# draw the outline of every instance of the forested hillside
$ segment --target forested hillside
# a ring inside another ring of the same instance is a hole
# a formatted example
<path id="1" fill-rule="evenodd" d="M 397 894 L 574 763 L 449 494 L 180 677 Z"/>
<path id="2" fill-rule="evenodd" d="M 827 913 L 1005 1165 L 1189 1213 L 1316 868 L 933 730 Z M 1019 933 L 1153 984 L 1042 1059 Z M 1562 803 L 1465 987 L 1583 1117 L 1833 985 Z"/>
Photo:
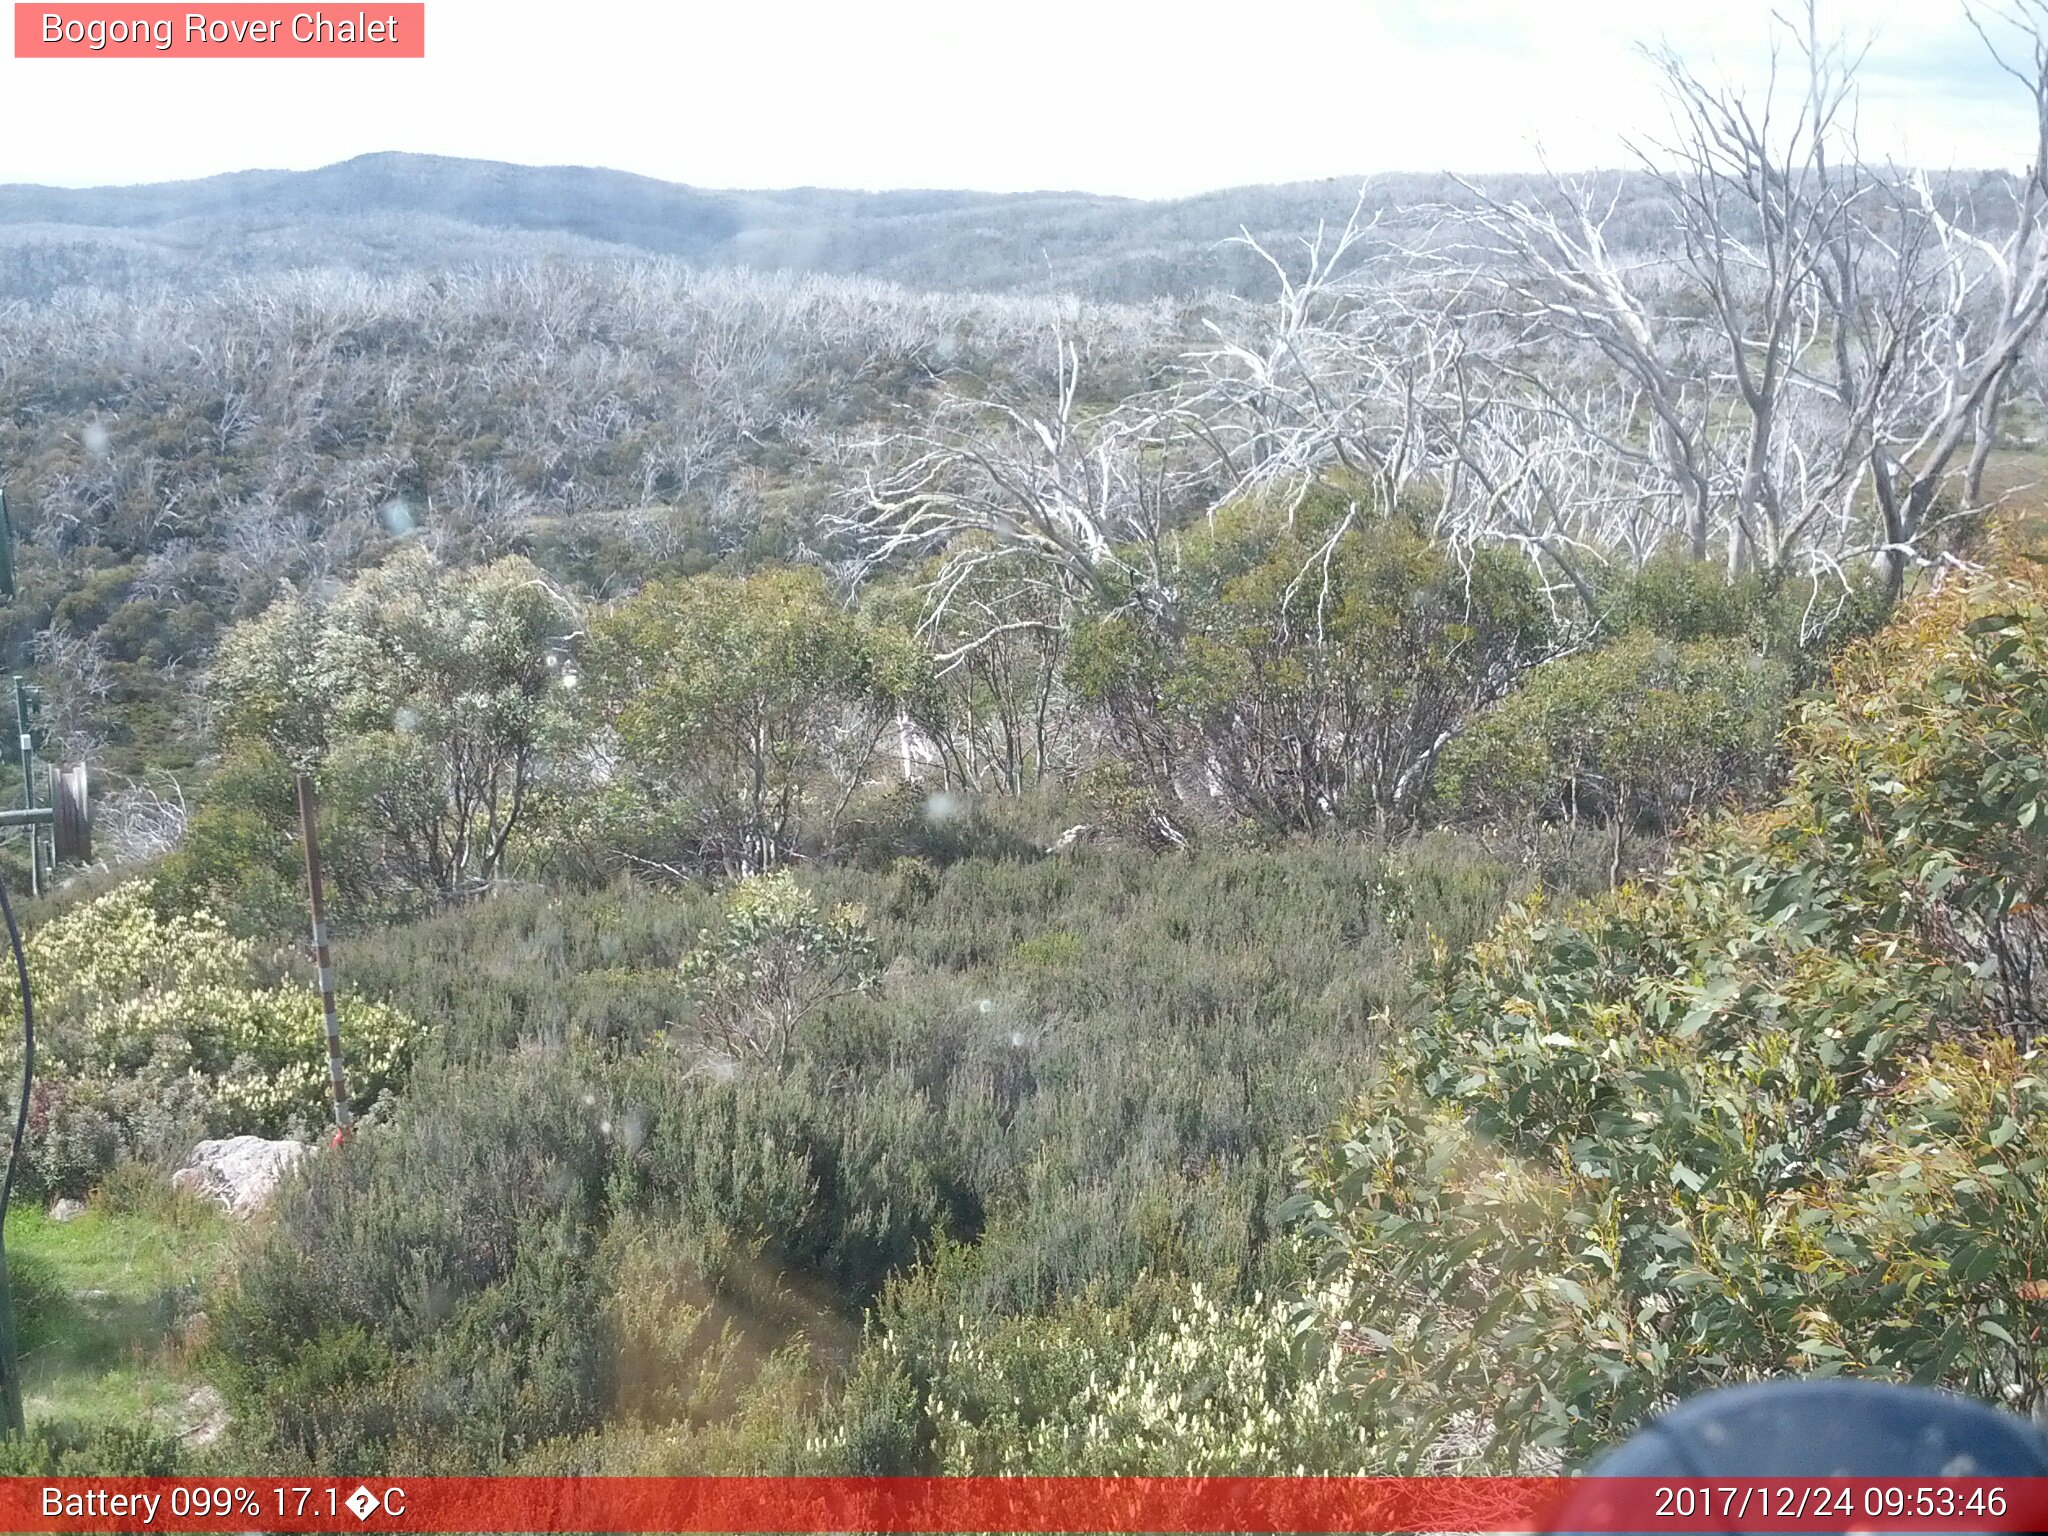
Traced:
<path id="1" fill-rule="evenodd" d="M 1578 1461 L 1678 1395 L 1782 1370 L 1909 1376 L 2043 1412 L 2040 1019 L 2048 626 L 2037 524 L 2048 178 L 1931 179 L 1850 154 L 1855 61 L 1805 34 L 1808 112 L 1754 115 L 1665 58 L 1677 159 L 1628 176 L 1372 189 L 1314 221 L 1274 190 L 1206 282 L 1125 280 L 1193 249 L 1182 215 L 1045 198 L 1002 204 L 996 251 L 1044 218 L 1125 241 L 1036 291 L 1016 273 L 955 283 L 905 263 L 997 215 L 967 195 L 759 198 L 405 159 L 175 188 L 0 197 L 24 217 L 102 231 L 0 310 L 0 459 L 21 551 L 4 634 L 39 688 L 40 751 L 96 769 L 97 864 L 67 867 L 27 924 L 40 1042 L 10 1228 L 33 1429 L 7 1466 L 352 1472 L 1243 1472 L 1528 1469 Z M 352 1126 L 336 1137 L 306 918 L 299 781 L 317 791 Z M 281 1184 L 228 1216 L 170 1176 L 205 1138 L 284 1143 Z M 279 257 L 158 285 L 154 261 L 211 219 L 280 220 Z M 421 217 L 470 230 L 443 251 L 299 260 L 340 218 Z M 117 228 L 155 252 L 125 275 L 102 262 Z M 2048 151 L 2048 62 L 2029 82 Z M 841 220 L 801 262 L 799 224 Z"/>
<path id="2" fill-rule="evenodd" d="M 411 539 L 455 562 L 520 551 L 581 591 L 603 596 L 660 570 L 691 571 L 796 553 L 816 540 L 819 511 L 836 489 L 841 449 L 927 399 L 948 376 L 1043 389 L 1052 377 L 1061 301 L 939 298 L 873 285 L 691 273 L 675 267 L 518 267 L 463 276 L 378 280 L 315 274 L 144 302 L 85 291 L 0 315 L 0 440 L 16 526 L 23 531 L 22 596 L 5 614 L 10 636 L 42 646 L 51 731 L 116 772 L 190 763 L 197 739 L 176 708 L 225 624 L 263 607 L 286 582 L 305 586 L 351 573 Z M 1077 334 L 1098 356 L 1101 391 L 1141 389 L 1179 334 L 1164 308 L 1089 311 Z"/>
<path id="3" fill-rule="evenodd" d="M 1359 183 L 1339 180 L 1237 188 L 1180 199 L 1151 201 L 1062 192 L 1001 195 L 953 191 L 707 190 L 591 167 L 530 166 L 385 152 L 306 172 L 249 171 L 184 183 L 98 188 L 0 186 L 0 299 L 47 300 L 72 287 L 140 294 L 311 270 L 385 277 L 556 260 L 603 265 L 666 258 L 702 267 L 875 279 L 930 292 L 1064 294 L 1106 304 L 1264 293 L 1271 270 L 1254 254 L 1231 244 L 1244 232 L 1271 246 L 1343 216 L 1361 195 Z M 1557 191 L 1540 177 L 1492 175 L 1471 186 L 1444 174 L 1373 176 L 1362 187 L 1363 216 L 1411 246 L 1432 247 L 1448 210 L 1470 210 L 1479 197 L 1554 203 Z M 1670 228 L 1671 190 L 1641 171 L 1620 175 L 1605 234 L 1619 250 L 1660 249 Z M 2003 222 L 2011 178 L 1995 172 L 1947 172 L 1932 184 L 1945 209 L 1969 227 Z"/>
<path id="4" fill-rule="evenodd" d="M 964 192 L 714 191 L 594 168 L 521 166 L 409 154 L 374 154 L 308 172 L 253 171 L 183 183 L 113 188 L 0 187 L 0 246 L 9 256 L 0 296 L 40 299 L 71 285 L 137 291 L 315 268 L 384 276 L 553 258 L 593 261 L 674 258 L 698 265 L 874 278 L 932 291 L 1068 293 L 1110 302 L 1256 289 L 1264 269 L 1257 259 L 1218 248 L 1244 230 L 1284 239 L 1348 207 L 1358 186 L 1335 182 L 1244 188 L 1159 203 L 1059 191 L 1005 196 Z M 1429 205 L 1462 194 L 1446 176 L 1391 176 L 1374 180 L 1371 208 L 1412 225 L 1427 224 Z M 1639 181 L 1634 196 L 1653 203 L 1656 189 Z"/>

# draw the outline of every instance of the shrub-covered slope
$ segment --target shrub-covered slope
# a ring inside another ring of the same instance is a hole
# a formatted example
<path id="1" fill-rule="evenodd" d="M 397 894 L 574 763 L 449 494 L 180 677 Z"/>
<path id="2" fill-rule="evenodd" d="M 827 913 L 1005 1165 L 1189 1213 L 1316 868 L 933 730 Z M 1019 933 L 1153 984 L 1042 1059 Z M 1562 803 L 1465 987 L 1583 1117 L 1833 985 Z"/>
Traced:
<path id="1" fill-rule="evenodd" d="M 2041 1410 L 2048 1362 L 2048 1078 L 2038 1061 L 2048 850 L 2048 607 L 2035 556 L 2010 551 L 1982 576 L 1948 582 L 1842 661 L 1835 699 L 1810 706 L 1793 734 L 1793 783 L 1775 809 L 1700 836 L 1653 891 L 1633 888 L 1568 911 L 1516 907 L 1487 942 L 1438 966 L 1436 1005 L 1390 1072 L 1305 1158 L 1302 1206 L 1324 1262 L 1347 1381 L 1382 1450 L 1423 1448 L 1462 1414 L 1483 1420 L 1504 1463 L 1534 1445 L 1589 1452 L 1672 1395 L 1785 1371 L 1869 1373 L 1943 1384 L 2023 1410 Z"/>
<path id="2" fill-rule="evenodd" d="M 947 1303 L 978 1259 L 964 1251 L 889 1289 L 858 1367 L 817 1444 L 833 1465 L 851 1470 L 1168 1473 L 1534 1469 L 1589 1456 L 1666 1402 L 1722 1383 L 1786 1373 L 1860 1373 L 1938 1383 L 2038 1415 L 2048 1366 L 2047 1079 L 2038 1062 L 2048 709 L 2048 604 L 2032 558 L 2015 554 L 1917 601 L 1839 665 L 1836 695 L 1810 704 L 1792 734 L 1793 779 L 1774 809 L 1697 831 L 1662 880 L 1571 905 L 1534 899 L 1511 907 L 1483 943 L 1438 945 L 1416 1017 L 1351 1110 L 1302 1149 L 1292 1200 L 1294 1277 L 1277 1242 L 1264 1273 L 1280 1294 L 1228 1296 L 1156 1277 L 1113 1295 L 1069 1296 L 1026 1323 L 967 1319 Z"/>
<path id="3" fill-rule="evenodd" d="M 877 1293 L 907 1275 L 947 1316 L 994 1335 L 1078 1297 L 1201 1279 L 1228 1296 L 1260 1287 L 1291 1143 L 1333 1114 L 1380 1044 L 1373 1017 L 1402 1003 L 1424 932 L 1484 932 L 1514 875 L 1472 841 L 1443 834 L 1393 850 L 1348 842 L 1154 857 L 1127 850 L 812 871 L 817 910 L 873 933 L 874 987 L 797 1017 L 788 1047 L 751 1052 L 726 1028 L 699 1040 L 737 965 L 759 964 L 764 1009 L 805 957 L 748 942 L 763 925 L 743 886 L 718 909 L 699 889 L 514 894 L 356 942 L 341 960 L 353 984 L 410 1015 L 444 1021 L 433 1051 L 386 1114 L 283 1198 L 228 1288 L 208 1302 L 248 1464 L 347 1467 L 767 1470 L 799 1464 L 813 1435 L 798 1410 L 832 1391 Z M 685 952 L 712 957 L 710 995 L 676 970 Z M 883 1447 L 870 1464 L 901 1465 L 907 1453 Z"/>

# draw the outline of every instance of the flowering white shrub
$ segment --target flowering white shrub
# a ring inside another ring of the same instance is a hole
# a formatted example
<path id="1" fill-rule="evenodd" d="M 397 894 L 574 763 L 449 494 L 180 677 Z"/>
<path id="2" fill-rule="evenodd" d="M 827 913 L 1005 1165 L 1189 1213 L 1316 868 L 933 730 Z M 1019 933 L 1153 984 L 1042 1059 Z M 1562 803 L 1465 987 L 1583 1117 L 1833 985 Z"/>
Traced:
<path id="1" fill-rule="evenodd" d="M 30 1182 L 74 1192 L 87 1186 L 119 1155 L 176 1156 L 201 1135 L 306 1133 L 327 1115 L 328 1089 L 324 1028 L 319 997 L 308 988 L 259 986 L 252 944 L 231 935 L 221 917 L 204 910 L 166 917 L 152 907 L 146 885 L 125 884 L 35 929 L 25 945 L 37 1005 L 38 1059 L 28 1162 Z M 339 1007 L 351 1094 L 361 1104 L 400 1081 L 422 1030 L 386 1005 L 345 998 Z M 0 1012 L 18 1010 L 18 988 L 12 966 L 0 967 Z M 19 1061 L 18 1039 L 6 1048 Z"/>
<path id="2" fill-rule="evenodd" d="M 1283 1302 L 1260 1298 L 1242 1306 L 1220 1302 L 1197 1284 L 1153 1327 L 1128 1335 L 1093 1305 L 1078 1300 L 1054 1315 L 970 1328 L 963 1317 L 937 1360 L 909 1360 L 896 1334 L 878 1336 L 869 1373 L 931 1380 L 918 1426 L 940 1473 L 966 1475 L 1278 1475 L 1380 1471 L 1372 1423 L 1344 1385 L 1343 1351 L 1327 1346 L 1347 1298 L 1336 1293 Z M 843 1423 L 813 1448 L 830 1462 L 844 1461 L 850 1428 Z"/>

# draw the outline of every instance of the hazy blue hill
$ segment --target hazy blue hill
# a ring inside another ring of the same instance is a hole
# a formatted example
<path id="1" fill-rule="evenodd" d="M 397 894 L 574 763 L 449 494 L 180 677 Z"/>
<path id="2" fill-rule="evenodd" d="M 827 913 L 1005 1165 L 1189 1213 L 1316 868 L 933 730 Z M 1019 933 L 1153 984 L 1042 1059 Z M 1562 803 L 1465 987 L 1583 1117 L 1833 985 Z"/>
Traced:
<path id="1" fill-rule="evenodd" d="M 1217 252 L 1242 227 L 1280 237 L 1348 213 L 1357 185 L 1340 181 L 1246 188 L 1157 203 L 1071 192 L 1004 194 L 938 190 L 859 192 L 809 188 L 774 191 L 709 191 L 602 168 L 528 166 L 387 152 L 305 172 L 249 171 L 184 182 L 82 189 L 0 185 L 0 291 L 32 297 L 72 283 L 174 282 L 306 265 L 382 270 L 558 254 L 660 255 L 689 261 L 872 276 L 945 289 L 1071 288 L 1103 297 L 1130 298 L 1240 284 L 1253 278 L 1252 264 Z M 1440 194 L 1448 184 L 1437 178 L 1401 177 L 1376 180 L 1374 198 L 1395 209 Z"/>
<path id="2" fill-rule="evenodd" d="M 187 223 L 432 214 L 488 228 L 563 231 L 668 254 L 698 254 L 732 238 L 741 225 L 730 195 L 707 193 L 606 169 L 519 166 L 427 156 L 377 153 L 308 172 L 250 171 L 185 182 L 84 189 L 13 186 L 0 188 L 0 224 L 38 223 L 175 231 Z"/>

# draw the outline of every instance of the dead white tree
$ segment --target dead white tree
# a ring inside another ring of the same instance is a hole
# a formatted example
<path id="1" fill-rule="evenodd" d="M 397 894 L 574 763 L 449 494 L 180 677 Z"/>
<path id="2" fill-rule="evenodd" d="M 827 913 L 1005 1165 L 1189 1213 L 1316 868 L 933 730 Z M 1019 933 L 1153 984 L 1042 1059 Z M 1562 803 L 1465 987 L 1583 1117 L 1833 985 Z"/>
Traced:
<path id="1" fill-rule="evenodd" d="M 949 395 L 919 429 L 869 442 L 859 490 L 832 517 L 829 530 L 849 540 L 863 572 L 899 561 L 938 557 L 929 580 L 925 624 L 931 630 L 952 613 L 961 593 L 998 577 L 1051 591 L 1061 605 L 1084 595 L 1108 610 L 1132 605 L 1160 613 L 1170 605 L 1168 536 L 1188 482 L 1153 413 L 1143 409 L 1084 410 L 1079 402 L 1083 365 L 1077 344 L 1060 334 L 1056 397 L 1041 405 Z M 990 612 L 984 625 L 949 645 L 942 667 L 1006 632 L 1045 623 L 1040 602 L 1028 616 Z"/>
<path id="2" fill-rule="evenodd" d="M 48 755 L 59 760 L 90 761 L 104 754 L 114 676 L 103 645 L 96 637 L 53 628 L 35 634 L 31 650 L 40 697 L 41 723 L 47 738 Z"/>
<path id="3" fill-rule="evenodd" d="M 115 868 L 162 856 L 175 850 L 183 840 L 190 813 L 182 788 L 174 774 L 165 773 L 122 784 L 104 796 L 95 811 L 95 841 L 101 845 L 105 862 Z"/>
<path id="4" fill-rule="evenodd" d="M 1652 464 L 1682 507 L 1685 544 L 1697 559 L 1717 554 L 1735 568 L 1824 567 L 1861 555 L 1879 557 L 1893 591 L 1925 549 L 1945 489 L 1974 506 L 2006 393 L 2026 346 L 2048 316 L 2048 58 L 2037 0 L 1999 18 L 2032 52 L 2023 67 L 2010 61 L 1979 16 L 1971 19 L 2003 68 L 2028 90 L 2039 126 L 2032 164 L 2000 215 L 1946 213 L 1926 181 L 1867 164 L 1858 153 L 1854 115 L 1858 55 L 1825 38 L 1811 4 L 1792 36 L 1796 70 L 1774 66 L 1760 99 L 1706 83 L 1673 54 L 1654 55 L 1673 109 L 1674 133 L 1641 153 L 1673 212 L 1672 251 L 1643 260 L 1618 257 L 1605 232 L 1614 197 L 1558 177 L 1543 200 L 1502 200 L 1469 183 L 1478 272 L 1526 327 L 1511 377 L 1618 454 Z M 1590 349 L 1636 392 L 1639 412 L 1619 437 L 1581 414 L 1578 400 L 1553 382 L 1561 359 Z"/>
<path id="5" fill-rule="evenodd" d="M 1365 219 L 1363 190 L 1348 222 L 1334 235 L 1324 226 L 1303 241 L 1295 264 L 1244 230 L 1233 242 L 1254 253 L 1275 274 L 1276 294 L 1264 305 L 1225 302 L 1222 314 L 1204 320 L 1209 342 L 1186 354 L 1187 374 L 1169 410 L 1171 423 L 1210 451 L 1225 496 L 1278 494 L 1294 503 L 1317 476 L 1336 470 L 1370 491 L 1381 510 L 1391 508 L 1443 470 L 1455 406 L 1453 385 L 1474 342 L 1462 309 L 1465 278 L 1377 236 L 1379 218 Z"/>

